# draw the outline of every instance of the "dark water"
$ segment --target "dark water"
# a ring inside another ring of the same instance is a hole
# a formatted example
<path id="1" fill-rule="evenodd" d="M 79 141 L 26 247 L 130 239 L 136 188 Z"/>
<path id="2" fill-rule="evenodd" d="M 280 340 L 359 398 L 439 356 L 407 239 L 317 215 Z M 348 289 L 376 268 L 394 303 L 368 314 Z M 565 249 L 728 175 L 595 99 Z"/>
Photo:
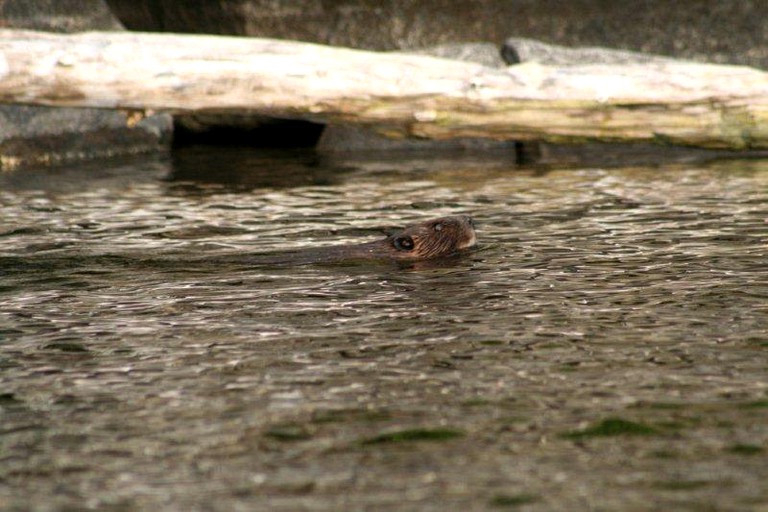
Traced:
<path id="1" fill-rule="evenodd" d="M 525 506 L 532 509 L 677 507 L 696 509 L 702 504 L 744 510 L 768 503 L 768 228 L 768 160 L 748 160 L 626 168 L 518 168 L 499 155 L 391 155 L 385 159 L 331 159 L 313 154 L 189 151 L 172 161 L 145 161 L 0 175 L 0 508 L 14 509 L 415 510 Z M 201 257 L 356 242 L 381 237 L 389 229 L 436 216 L 467 213 L 475 217 L 481 247 L 468 257 L 405 268 L 387 264 L 315 265 L 271 268 L 190 261 Z M 652 435 L 568 438 L 610 417 L 652 428 Z M 409 431 L 417 440 L 377 442 L 377 435 Z"/>

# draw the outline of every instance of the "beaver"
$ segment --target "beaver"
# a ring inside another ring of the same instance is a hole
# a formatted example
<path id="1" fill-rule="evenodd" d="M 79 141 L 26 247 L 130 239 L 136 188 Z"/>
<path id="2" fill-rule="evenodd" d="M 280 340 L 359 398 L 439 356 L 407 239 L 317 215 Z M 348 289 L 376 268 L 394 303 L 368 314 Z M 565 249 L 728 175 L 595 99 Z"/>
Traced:
<path id="1" fill-rule="evenodd" d="M 456 255 L 476 245 L 476 235 L 472 218 L 466 215 L 458 215 L 438 218 L 408 226 L 384 239 L 359 244 L 322 247 L 275 253 L 262 253 L 225 257 L 227 262 L 235 263 L 269 265 L 293 265 L 363 261 L 376 261 L 415 262 Z M 222 262 L 221 258 L 214 258 L 212 261 Z"/>

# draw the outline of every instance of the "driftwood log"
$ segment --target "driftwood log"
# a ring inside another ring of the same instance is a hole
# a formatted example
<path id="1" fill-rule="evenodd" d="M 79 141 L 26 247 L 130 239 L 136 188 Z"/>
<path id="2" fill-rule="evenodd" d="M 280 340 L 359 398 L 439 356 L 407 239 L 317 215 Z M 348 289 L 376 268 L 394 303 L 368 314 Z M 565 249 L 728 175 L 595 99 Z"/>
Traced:
<path id="1" fill-rule="evenodd" d="M 497 70 L 475 64 L 416 55 L 369 52 L 296 42 L 249 38 L 141 33 L 95 32 L 68 35 L 16 30 L 0 30 L 0 102 L 19 104 L 177 112 L 239 112 L 349 124 L 363 124 L 389 136 L 435 138 L 470 137 L 561 142 L 598 141 L 651 141 L 692 146 L 740 149 L 768 149 L 768 73 L 743 67 L 677 62 L 637 65 L 595 65 L 551 67 L 528 63 Z"/>

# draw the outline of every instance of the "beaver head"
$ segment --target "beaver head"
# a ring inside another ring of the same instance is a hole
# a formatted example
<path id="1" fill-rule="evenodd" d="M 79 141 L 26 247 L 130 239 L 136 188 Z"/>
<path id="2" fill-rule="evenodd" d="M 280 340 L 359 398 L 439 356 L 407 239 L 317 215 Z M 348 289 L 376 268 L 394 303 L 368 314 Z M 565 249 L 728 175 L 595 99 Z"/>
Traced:
<path id="1" fill-rule="evenodd" d="M 467 215 L 438 218 L 404 228 L 403 230 L 388 237 L 384 242 L 388 247 L 388 253 L 392 258 L 405 260 L 421 260 L 451 255 L 476 245 L 476 236 L 472 219 Z"/>

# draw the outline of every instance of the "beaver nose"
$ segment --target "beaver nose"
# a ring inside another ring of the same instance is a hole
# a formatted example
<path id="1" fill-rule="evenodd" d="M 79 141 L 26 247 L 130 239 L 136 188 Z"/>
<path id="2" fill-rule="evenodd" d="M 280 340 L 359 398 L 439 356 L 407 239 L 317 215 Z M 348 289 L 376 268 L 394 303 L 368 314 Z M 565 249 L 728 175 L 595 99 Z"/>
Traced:
<path id="1" fill-rule="evenodd" d="M 476 226 L 472 217 L 468 215 L 464 215 L 460 217 L 462 218 L 462 220 L 471 227 L 473 228 Z"/>

